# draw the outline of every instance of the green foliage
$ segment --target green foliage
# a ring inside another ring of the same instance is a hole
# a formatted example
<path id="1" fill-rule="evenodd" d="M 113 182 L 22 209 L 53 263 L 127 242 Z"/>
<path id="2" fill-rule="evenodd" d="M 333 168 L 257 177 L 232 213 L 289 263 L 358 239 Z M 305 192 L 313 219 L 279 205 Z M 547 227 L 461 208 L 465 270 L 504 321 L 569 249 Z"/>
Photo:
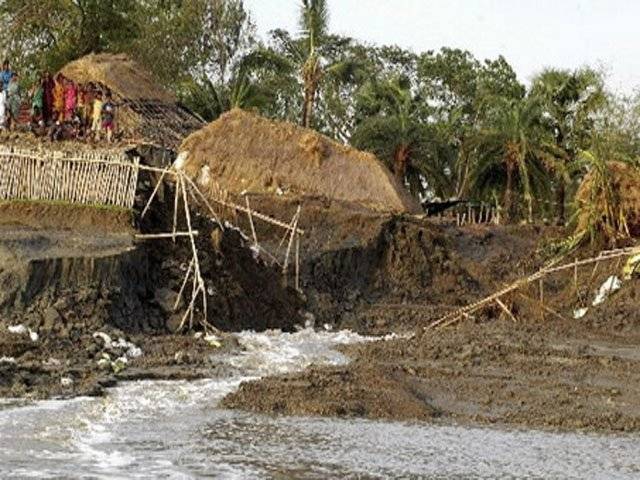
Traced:
<path id="1" fill-rule="evenodd" d="M 330 32 L 328 0 L 299 0 L 299 30 L 294 34 L 281 29 L 271 32 L 266 44 L 256 37 L 255 28 L 243 0 L 6 0 L 0 2 L 0 51 L 12 59 L 15 67 L 35 75 L 39 69 L 56 70 L 68 61 L 90 52 L 126 52 L 152 71 L 163 84 L 173 89 L 184 103 L 208 121 L 235 107 L 257 110 L 265 116 L 302 123 L 338 140 L 375 153 L 419 198 L 468 199 L 501 204 L 513 221 L 555 218 L 564 224 L 566 206 L 588 172 L 598 172 L 599 163 L 621 158 L 635 162 L 640 154 L 640 96 L 620 97 L 606 92 L 602 73 L 588 67 L 572 71 L 547 68 L 534 78 L 528 92 L 504 57 L 480 60 L 467 51 L 453 48 L 417 53 L 394 46 L 371 46 Z"/>

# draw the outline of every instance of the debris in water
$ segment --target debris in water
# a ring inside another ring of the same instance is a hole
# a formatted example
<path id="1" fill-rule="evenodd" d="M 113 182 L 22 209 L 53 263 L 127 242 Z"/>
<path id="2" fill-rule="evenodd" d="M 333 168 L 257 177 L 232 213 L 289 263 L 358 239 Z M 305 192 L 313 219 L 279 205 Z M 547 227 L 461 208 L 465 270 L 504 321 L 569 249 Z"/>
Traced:
<path id="1" fill-rule="evenodd" d="M 601 305 L 610 295 L 620 289 L 623 284 L 617 276 L 611 276 L 603 283 L 598 292 L 594 300 L 592 305 L 595 306 Z"/>

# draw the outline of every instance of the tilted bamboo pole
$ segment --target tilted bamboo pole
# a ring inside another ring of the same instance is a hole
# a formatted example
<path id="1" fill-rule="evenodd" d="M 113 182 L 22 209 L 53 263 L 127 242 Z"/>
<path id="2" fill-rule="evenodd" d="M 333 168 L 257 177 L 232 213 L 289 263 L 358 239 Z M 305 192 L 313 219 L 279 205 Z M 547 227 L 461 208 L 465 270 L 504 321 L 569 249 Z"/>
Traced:
<path id="1" fill-rule="evenodd" d="M 441 318 L 427 326 L 424 330 L 429 330 L 449 326 L 475 313 L 508 294 L 550 275 L 567 270 L 573 269 L 577 266 L 596 264 L 603 261 L 619 259 L 622 257 L 634 255 L 640 253 L 640 246 L 626 248 L 606 251 L 601 252 L 598 256 L 573 262 L 556 267 L 552 266 L 546 267 L 531 275 L 525 278 L 520 279 L 479 301 L 461 308 Z"/>

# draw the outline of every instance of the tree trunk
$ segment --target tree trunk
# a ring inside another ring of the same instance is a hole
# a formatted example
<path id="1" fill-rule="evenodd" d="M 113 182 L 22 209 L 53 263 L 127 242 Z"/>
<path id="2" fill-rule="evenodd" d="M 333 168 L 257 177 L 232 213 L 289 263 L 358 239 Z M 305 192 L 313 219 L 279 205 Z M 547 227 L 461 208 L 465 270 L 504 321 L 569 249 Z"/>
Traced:
<path id="1" fill-rule="evenodd" d="M 406 173 L 408 165 L 410 149 L 408 145 L 402 144 L 397 147 L 394 155 L 394 159 L 393 170 L 396 177 L 403 186 L 406 179 Z"/>
<path id="2" fill-rule="evenodd" d="M 317 87 L 313 81 L 312 81 L 305 85 L 304 94 L 304 99 L 302 119 L 302 126 L 306 128 L 311 128 L 312 124 L 313 116 L 313 112 L 315 104 L 315 100 Z"/>
<path id="3" fill-rule="evenodd" d="M 565 214 L 566 188 L 565 180 L 563 176 L 559 175 L 557 179 L 556 194 L 556 222 L 558 226 L 564 226 L 566 221 Z"/>
<path id="4" fill-rule="evenodd" d="M 504 198 L 505 223 L 510 223 L 512 219 L 513 202 L 512 201 L 513 179 L 513 167 L 509 165 L 507 167 L 507 180 Z"/>

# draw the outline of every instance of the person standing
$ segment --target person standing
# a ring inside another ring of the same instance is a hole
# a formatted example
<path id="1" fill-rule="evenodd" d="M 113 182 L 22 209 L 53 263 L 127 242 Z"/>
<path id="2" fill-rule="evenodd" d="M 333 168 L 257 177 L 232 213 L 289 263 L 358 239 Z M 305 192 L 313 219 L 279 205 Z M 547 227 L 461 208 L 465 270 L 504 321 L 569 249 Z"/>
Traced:
<path id="1" fill-rule="evenodd" d="M 76 108 L 77 104 L 77 89 L 75 84 L 72 79 L 67 79 L 66 82 L 64 94 L 64 118 L 67 123 L 73 121 Z"/>
<path id="2" fill-rule="evenodd" d="M 103 97 L 102 92 L 98 91 L 93 102 L 92 117 L 92 123 L 91 130 L 96 140 L 100 140 L 101 126 L 102 121 Z"/>
<path id="3" fill-rule="evenodd" d="M 64 120 L 65 94 L 64 77 L 62 74 L 58 74 L 56 78 L 54 83 L 53 94 L 53 110 L 54 114 L 52 120 L 58 122 L 63 122 Z"/>
<path id="4" fill-rule="evenodd" d="M 54 93 L 55 83 L 50 73 L 51 72 L 46 71 L 42 82 L 43 92 L 43 117 L 46 124 L 54 120 L 55 120 L 54 111 Z"/>
<path id="5" fill-rule="evenodd" d="M 3 90 L 7 92 L 13 73 L 10 68 L 10 64 L 8 60 L 4 60 L 2 67 L 2 71 L 0 73 L 0 80 L 2 83 Z"/>
<path id="6" fill-rule="evenodd" d="M 111 92 L 107 92 L 106 99 L 102 108 L 102 129 L 106 131 L 107 137 L 107 142 L 111 143 L 113 141 L 113 137 L 115 118 L 115 105 L 112 100 L 112 96 Z"/>
<path id="7" fill-rule="evenodd" d="M 44 120 L 43 114 L 44 110 L 44 77 L 41 77 L 39 82 L 35 83 L 32 93 L 31 118 L 32 123 L 38 125 Z"/>
<path id="8" fill-rule="evenodd" d="M 7 117 L 7 92 L 3 87 L 0 81 L 0 131 L 5 129 L 6 125 Z"/>
<path id="9" fill-rule="evenodd" d="M 17 124 L 19 118 L 21 102 L 20 99 L 20 87 L 18 81 L 18 75 L 14 72 L 12 75 L 7 91 L 7 101 L 9 113 L 9 129 L 14 130 Z"/>

